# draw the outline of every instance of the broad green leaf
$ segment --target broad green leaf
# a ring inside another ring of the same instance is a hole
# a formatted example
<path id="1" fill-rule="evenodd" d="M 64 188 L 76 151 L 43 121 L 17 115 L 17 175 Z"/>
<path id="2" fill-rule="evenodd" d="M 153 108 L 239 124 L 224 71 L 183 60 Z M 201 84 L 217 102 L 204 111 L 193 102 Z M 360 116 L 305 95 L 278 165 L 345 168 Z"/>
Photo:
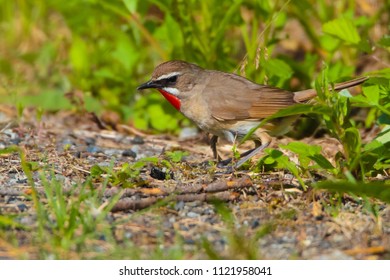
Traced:
<path id="1" fill-rule="evenodd" d="M 107 173 L 107 170 L 106 170 L 100 166 L 98 165 L 93 165 L 90 170 L 90 173 L 92 177 L 96 177 L 95 178 Z"/>
<path id="2" fill-rule="evenodd" d="M 390 35 L 385 35 L 376 43 L 379 45 L 383 47 L 390 47 Z"/>
<path id="3" fill-rule="evenodd" d="M 378 119 L 378 123 L 381 124 L 390 124 L 390 115 L 385 114 L 381 114 Z"/>
<path id="4" fill-rule="evenodd" d="M 363 87 L 363 92 L 367 99 L 371 105 L 375 105 L 379 104 L 379 99 L 380 95 L 379 93 L 379 89 L 378 85 L 371 85 L 373 86 L 369 86 Z"/>
<path id="5" fill-rule="evenodd" d="M 146 117 L 144 112 L 136 112 L 134 115 L 133 119 L 133 123 L 134 125 L 137 129 L 146 130 L 148 129 L 148 124 L 149 126 L 147 115 Z"/>
<path id="6" fill-rule="evenodd" d="M 341 61 L 338 61 L 333 64 L 329 66 L 328 71 L 328 76 L 329 82 L 335 82 L 339 81 L 340 77 L 349 77 L 354 75 L 355 68 L 354 66 L 350 66 L 344 65 L 346 64 Z"/>
<path id="7" fill-rule="evenodd" d="M 148 163 L 158 163 L 158 161 L 159 161 L 157 157 L 144 157 L 146 158 L 142 158 L 137 162 Z"/>
<path id="8" fill-rule="evenodd" d="M 69 53 L 70 59 L 71 64 L 73 68 L 74 69 L 81 72 L 89 70 L 90 66 L 90 61 L 87 44 L 85 41 L 78 37 L 74 37 L 73 39 L 71 48 Z"/>
<path id="9" fill-rule="evenodd" d="M 355 44 L 359 43 L 361 39 L 359 34 L 353 22 L 350 20 L 346 18 L 339 18 L 334 20 L 333 20 L 324 24 L 323 27 L 323 31 L 349 43 Z"/>
<path id="10" fill-rule="evenodd" d="M 305 143 L 301 142 L 291 142 L 286 145 L 280 145 L 281 148 L 287 149 L 295 153 L 303 155 L 312 155 L 317 154 L 321 152 L 321 147 L 316 145 L 309 145 Z"/>
<path id="11" fill-rule="evenodd" d="M 321 154 L 321 146 L 313 145 L 309 145 L 305 143 L 299 142 L 292 142 L 286 145 L 279 145 L 281 148 L 290 150 L 298 155 L 301 165 L 305 168 L 307 168 L 310 161 L 311 159 L 321 167 L 325 169 L 334 169 L 333 165 Z"/>
<path id="12" fill-rule="evenodd" d="M 324 35 L 320 37 L 320 42 L 322 47 L 326 50 L 330 52 L 332 52 L 336 50 L 337 47 L 338 49 L 340 42 L 341 41 L 333 36 L 326 34 L 324 34 Z"/>
<path id="13" fill-rule="evenodd" d="M 189 153 L 185 151 L 177 151 L 169 152 L 170 151 L 166 152 L 166 153 L 172 161 L 177 163 L 181 161 L 182 161 L 182 160 L 186 155 L 187 157 Z"/>
<path id="14" fill-rule="evenodd" d="M 271 150 L 265 150 L 265 152 L 269 154 L 278 164 L 278 167 L 287 169 L 295 176 L 302 186 L 306 186 L 305 185 L 302 179 L 299 175 L 299 171 L 295 163 L 291 161 L 290 160 L 289 158 L 280 151 L 278 150 L 273 149 Z"/>
<path id="15" fill-rule="evenodd" d="M 335 167 L 321 154 L 317 154 L 313 155 L 307 156 L 311 159 L 321 167 L 321 168 L 326 169 L 334 169 Z"/>
<path id="16" fill-rule="evenodd" d="M 12 217 L 0 215 L 0 228 L 11 227 L 15 228 L 26 229 L 26 226 L 15 221 L 11 218 Z"/>
<path id="17" fill-rule="evenodd" d="M 383 144 L 376 140 L 374 140 L 368 143 L 364 146 L 364 151 L 373 151 L 373 150 L 381 148 L 383 145 Z"/>
<path id="18" fill-rule="evenodd" d="M 179 48 L 183 46 L 184 42 L 184 40 L 181 27 L 178 23 L 171 15 L 167 14 L 165 17 L 164 23 L 158 28 L 156 30 L 154 34 L 154 36 L 163 42 L 166 47 L 170 50 L 174 48 Z"/>
<path id="19" fill-rule="evenodd" d="M 270 59 L 265 62 L 264 67 L 267 72 L 271 76 L 276 76 L 282 78 L 286 80 L 290 78 L 292 76 L 293 72 L 291 68 L 287 63 L 282 60 L 273 58 L 274 59 Z"/>
<path id="20" fill-rule="evenodd" d="M 355 103 L 354 106 L 365 107 L 371 107 L 371 104 L 370 106 L 369 102 L 365 96 L 360 94 L 360 95 L 353 96 L 349 99 L 354 103 Z"/>
<path id="21" fill-rule="evenodd" d="M 71 109 L 72 106 L 68 99 L 65 97 L 63 92 L 58 90 L 46 90 L 37 95 L 26 96 L 19 101 L 25 106 L 34 106 L 39 107 L 45 110 L 54 110 L 52 111 Z"/>
<path id="22" fill-rule="evenodd" d="M 358 154 L 360 150 L 361 146 L 361 139 L 360 134 L 357 128 L 353 127 L 349 127 L 349 128 L 345 130 L 345 133 L 344 140 L 348 145 L 348 147 L 349 151 L 353 151 L 353 152 Z"/>
<path id="23" fill-rule="evenodd" d="M 85 109 L 89 112 L 93 112 L 98 114 L 102 111 L 103 107 L 101 102 L 97 99 L 94 97 L 90 95 L 86 95 L 84 98 L 84 105 Z"/>
<path id="24" fill-rule="evenodd" d="M 133 69 L 135 65 L 138 60 L 140 53 L 134 46 L 130 40 L 129 37 L 125 36 L 119 36 L 116 48 L 113 52 L 112 55 L 113 58 L 123 65 L 126 71 L 129 72 Z"/>
<path id="25" fill-rule="evenodd" d="M 380 133 L 376 136 L 375 140 L 383 144 L 390 143 L 390 125 L 386 125 Z"/>
<path id="26" fill-rule="evenodd" d="M 135 13 L 137 9 L 138 1 L 139 0 L 123 0 L 124 3 L 126 7 L 131 13 Z"/>
<path id="27" fill-rule="evenodd" d="M 385 184 L 381 182 L 375 182 L 365 183 L 361 182 L 355 183 L 339 181 L 337 182 L 327 181 L 323 181 L 325 182 L 320 182 L 314 185 L 315 188 L 320 189 L 324 189 L 335 192 L 346 193 L 352 193 L 359 196 L 366 196 L 379 199 L 385 202 L 390 203 L 390 184 Z"/>

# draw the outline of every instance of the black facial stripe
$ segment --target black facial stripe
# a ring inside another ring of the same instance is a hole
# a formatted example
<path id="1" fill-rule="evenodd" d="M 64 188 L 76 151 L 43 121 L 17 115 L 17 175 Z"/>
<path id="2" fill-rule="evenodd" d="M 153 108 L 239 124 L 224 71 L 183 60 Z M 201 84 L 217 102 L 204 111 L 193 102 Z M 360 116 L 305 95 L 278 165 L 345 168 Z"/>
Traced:
<path id="1" fill-rule="evenodd" d="M 177 75 L 170 77 L 166 79 L 167 83 L 171 84 L 175 84 L 177 80 L 178 75 Z"/>
<path id="2" fill-rule="evenodd" d="M 175 75 L 173 76 L 159 80 L 155 81 L 162 87 L 171 87 L 175 85 L 176 85 L 176 80 L 177 82 L 178 75 Z"/>

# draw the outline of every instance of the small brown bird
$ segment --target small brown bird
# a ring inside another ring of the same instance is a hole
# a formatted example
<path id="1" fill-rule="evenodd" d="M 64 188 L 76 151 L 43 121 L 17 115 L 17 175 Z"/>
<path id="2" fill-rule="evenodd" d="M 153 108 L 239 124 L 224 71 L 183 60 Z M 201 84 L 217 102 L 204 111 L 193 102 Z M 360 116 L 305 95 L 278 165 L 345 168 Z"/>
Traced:
<path id="1" fill-rule="evenodd" d="M 260 124 L 262 119 L 269 117 L 283 108 L 308 101 L 317 95 L 315 90 L 311 89 L 293 92 L 282 89 L 264 85 L 260 85 L 238 75 L 214 70 L 208 70 L 184 61 L 175 60 L 163 63 L 157 66 L 153 72 L 151 80 L 139 86 L 138 90 L 153 88 L 157 89 L 176 109 L 197 124 L 199 128 L 213 135 L 210 140 L 210 145 L 215 159 L 219 161 L 218 167 L 226 166 L 231 162 L 231 158 L 223 161 L 218 154 L 216 146 L 218 137 L 222 137 L 233 143 L 236 139 L 240 140 L 253 128 Z M 298 117 L 292 116 L 273 120 L 256 130 L 251 137 L 255 144 L 255 148 L 242 154 L 234 167 L 238 167 L 265 148 L 271 143 L 272 137 L 282 135 L 288 132 L 292 124 Z M 366 81 L 367 77 L 357 79 L 334 85 L 334 90 L 340 90 L 358 85 Z"/>

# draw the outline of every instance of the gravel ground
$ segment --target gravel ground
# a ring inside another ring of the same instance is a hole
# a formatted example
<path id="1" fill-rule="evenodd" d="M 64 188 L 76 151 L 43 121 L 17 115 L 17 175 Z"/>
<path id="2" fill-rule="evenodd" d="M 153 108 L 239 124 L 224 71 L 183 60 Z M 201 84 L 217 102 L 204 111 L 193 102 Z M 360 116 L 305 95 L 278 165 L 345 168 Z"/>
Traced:
<path id="1" fill-rule="evenodd" d="M 242 249 L 243 255 L 239 258 L 250 258 L 250 251 L 260 252 L 256 257 L 268 259 L 390 259 L 390 206 L 378 202 L 378 213 L 376 217 L 365 209 L 363 202 L 345 195 L 336 210 L 332 195 L 311 189 L 304 191 L 290 174 L 282 172 L 260 174 L 243 171 L 225 175 L 206 163 L 212 154 L 204 140 L 181 136 L 181 140 L 170 137 L 131 134 L 123 127 L 117 131 L 101 130 L 92 120 L 65 114 L 44 116 L 40 124 L 24 121 L 16 127 L 4 116 L 0 116 L 0 149 L 15 145 L 23 148 L 29 161 L 34 161 L 40 166 L 51 166 L 55 171 L 53 176 L 62 182 L 64 190 L 70 189 L 75 183 L 83 182 L 90 173 L 92 165 L 119 167 L 146 157 L 162 156 L 165 151 L 184 150 L 190 153 L 182 161 L 168 170 L 160 165 L 147 164 L 142 168 L 138 178 L 139 186 L 124 190 L 119 186 L 109 186 L 102 198 L 102 203 L 109 200 L 116 192 L 123 191 L 122 196 L 109 217 L 114 221 L 121 221 L 115 229 L 115 236 L 118 241 L 130 240 L 138 246 L 146 248 L 163 237 L 166 249 L 177 245 L 177 235 L 181 238 L 181 245 L 186 250 L 192 250 L 202 244 L 209 244 L 220 257 L 232 258 L 234 246 L 250 246 Z M 22 170 L 19 155 L 14 153 L 0 155 L 0 215 L 27 213 L 17 222 L 33 227 L 35 220 L 35 214 L 32 202 L 26 199 L 25 195 L 30 189 L 27 178 Z M 304 139 L 307 143 L 316 143 L 324 146 L 324 154 L 330 158 L 341 148 L 335 139 Z M 34 172 L 34 179 L 38 190 L 43 190 L 38 173 Z M 209 258 L 202 249 L 190 258 Z M 224 218 L 221 212 L 227 206 L 231 218 Z M 221 149 L 226 156 L 231 148 L 227 146 Z M 216 197 L 223 202 L 221 207 L 214 203 Z M 3 258 L 8 258 L 4 248 L 0 245 Z M 155 207 L 160 199 L 167 202 Z M 194 135 L 193 130 L 188 130 L 190 136 Z M 286 144 L 289 139 L 282 139 Z"/>

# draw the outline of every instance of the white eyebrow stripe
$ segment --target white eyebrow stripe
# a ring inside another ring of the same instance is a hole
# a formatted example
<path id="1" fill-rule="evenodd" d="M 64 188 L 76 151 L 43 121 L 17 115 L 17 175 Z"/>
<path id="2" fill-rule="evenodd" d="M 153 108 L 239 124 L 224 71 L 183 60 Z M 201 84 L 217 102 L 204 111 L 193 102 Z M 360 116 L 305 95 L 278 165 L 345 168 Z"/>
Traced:
<path id="1" fill-rule="evenodd" d="M 170 78 L 174 76 L 180 75 L 182 73 L 180 72 L 172 72 L 164 75 L 162 75 L 156 79 L 156 81 L 164 79 Z"/>

